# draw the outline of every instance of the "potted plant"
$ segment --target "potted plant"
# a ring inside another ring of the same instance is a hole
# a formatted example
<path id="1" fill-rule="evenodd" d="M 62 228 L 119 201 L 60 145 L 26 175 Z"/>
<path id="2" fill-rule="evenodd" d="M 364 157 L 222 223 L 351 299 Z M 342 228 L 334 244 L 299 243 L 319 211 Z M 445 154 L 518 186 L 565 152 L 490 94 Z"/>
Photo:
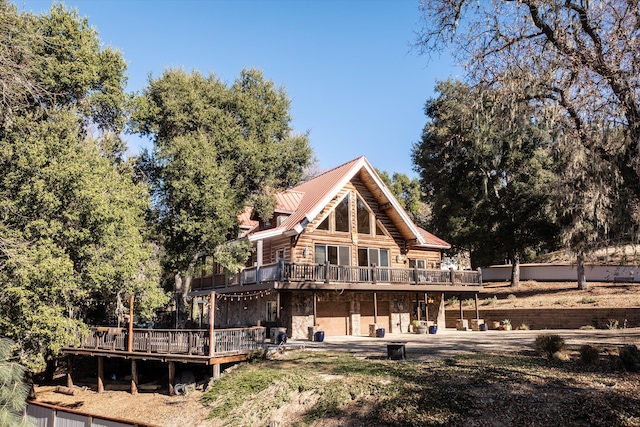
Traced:
<path id="1" fill-rule="evenodd" d="M 415 319 L 412 323 L 414 326 L 415 331 L 419 334 L 426 334 L 427 330 L 427 328 L 426 324 L 420 321 L 416 320 Z"/>
<path id="2" fill-rule="evenodd" d="M 512 327 L 511 323 L 509 319 L 505 319 L 501 322 L 502 324 L 502 329 L 507 331 L 512 329 Z"/>

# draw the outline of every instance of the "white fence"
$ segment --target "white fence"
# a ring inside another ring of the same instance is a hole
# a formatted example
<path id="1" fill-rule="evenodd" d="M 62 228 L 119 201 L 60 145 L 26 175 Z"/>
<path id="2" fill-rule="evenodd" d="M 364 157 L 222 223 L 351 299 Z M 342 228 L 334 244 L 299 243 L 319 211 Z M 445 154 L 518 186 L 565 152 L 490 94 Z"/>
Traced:
<path id="1" fill-rule="evenodd" d="M 26 413 L 33 423 L 34 427 L 157 427 L 150 424 L 133 422 L 106 417 L 85 414 L 81 412 L 36 402 L 28 402 Z"/>
<path id="2" fill-rule="evenodd" d="M 544 264 L 520 264 L 520 280 L 551 281 L 577 281 L 577 272 L 576 265 Z M 601 266 L 585 264 L 585 275 L 587 281 L 600 282 L 640 282 L 640 266 Z M 511 272 L 511 265 L 496 265 L 482 268 L 482 282 L 501 281 L 506 281 L 510 280 Z"/>

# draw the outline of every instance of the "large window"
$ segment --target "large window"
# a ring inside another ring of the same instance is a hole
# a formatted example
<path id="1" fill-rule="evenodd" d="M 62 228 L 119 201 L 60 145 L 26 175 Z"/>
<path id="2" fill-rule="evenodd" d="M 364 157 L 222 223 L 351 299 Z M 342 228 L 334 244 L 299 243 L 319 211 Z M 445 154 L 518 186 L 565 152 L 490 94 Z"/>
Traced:
<path id="1" fill-rule="evenodd" d="M 365 234 L 371 234 L 371 214 L 368 208 L 364 202 L 358 197 L 356 205 L 357 217 L 357 227 L 358 233 Z"/>
<path id="2" fill-rule="evenodd" d="M 335 231 L 346 232 L 350 231 L 349 199 L 350 198 L 348 193 L 336 207 L 334 211 L 335 217 Z"/>
<path id="3" fill-rule="evenodd" d="M 389 267 L 389 249 L 367 248 L 358 248 L 358 265 L 361 267 L 369 267 L 374 264 L 378 267 Z M 378 280 L 383 281 L 389 281 L 389 269 L 378 270 Z M 370 276 L 371 273 L 369 269 L 360 271 L 361 280 L 366 281 L 373 280 Z"/>
<path id="4" fill-rule="evenodd" d="M 337 246 L 333 245 L 315 244 L 315 264 L 323 264 L 328 260 L 330 264 L 337 265 L 350 265 L 350 246 Z"/>

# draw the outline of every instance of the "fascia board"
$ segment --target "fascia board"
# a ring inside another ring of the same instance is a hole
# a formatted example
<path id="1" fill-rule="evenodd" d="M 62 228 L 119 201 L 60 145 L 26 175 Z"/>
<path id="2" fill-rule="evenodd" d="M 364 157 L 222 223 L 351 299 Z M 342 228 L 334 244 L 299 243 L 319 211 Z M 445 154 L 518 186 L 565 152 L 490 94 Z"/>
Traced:
<path id="1" fill-rule="evenodd" d="M 252 234 L 246 238 L 250 241 L 256 241 L 261 240 L 272 237 L 278 236 L 284 233 L 284 229 L 280 228 L 276 228 L 276 229 L 264 231 Z"/>
<path id="2" fill-rule="evenodd" d="M 317 216 L 325 207 L 336 195 L 338 191 L 344 187 L 353 177 L 358 170 L 365 165 L 365 160 L 362 156 L 351 168 L 348 173 L 345 173 L 342 179 L 336 184 L 332 187 L 331 191 L 328 191 L 326 195 L 317 203 L 312 211 L 306 214 L 305 218 L 308 223 L 312 222 Z"/>

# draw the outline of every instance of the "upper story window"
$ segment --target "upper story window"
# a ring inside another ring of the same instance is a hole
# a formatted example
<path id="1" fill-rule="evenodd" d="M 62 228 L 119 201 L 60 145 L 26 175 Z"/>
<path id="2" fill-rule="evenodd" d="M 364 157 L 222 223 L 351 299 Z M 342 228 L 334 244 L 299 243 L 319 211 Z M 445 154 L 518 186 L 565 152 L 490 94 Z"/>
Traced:
<path id="1" fill-rule="evenodd" d="M 335 231 L 346 232 L 350 232 L 350 217 L 349 213 L 350 197 L 348 193 L 338 204 L 334 210 L 335 222 Z"/>
<path id="2" fill-rule="evenodd" d="M 315 254 L 314 258 L 316 264 L 323 264 L 328 261 L 330 264 L 337 265 L 350 265 L 350 246 L 340 246 L 332 245 L 316 244 L 314 247 Z"/>
<path id="3" fill-rule="evenodd" d="M 363 201 L 358 197 L 356 205 L 357 219 L 357 227 L 358 233 L 365 234 L 371 234 L 371 212 Z"/>

